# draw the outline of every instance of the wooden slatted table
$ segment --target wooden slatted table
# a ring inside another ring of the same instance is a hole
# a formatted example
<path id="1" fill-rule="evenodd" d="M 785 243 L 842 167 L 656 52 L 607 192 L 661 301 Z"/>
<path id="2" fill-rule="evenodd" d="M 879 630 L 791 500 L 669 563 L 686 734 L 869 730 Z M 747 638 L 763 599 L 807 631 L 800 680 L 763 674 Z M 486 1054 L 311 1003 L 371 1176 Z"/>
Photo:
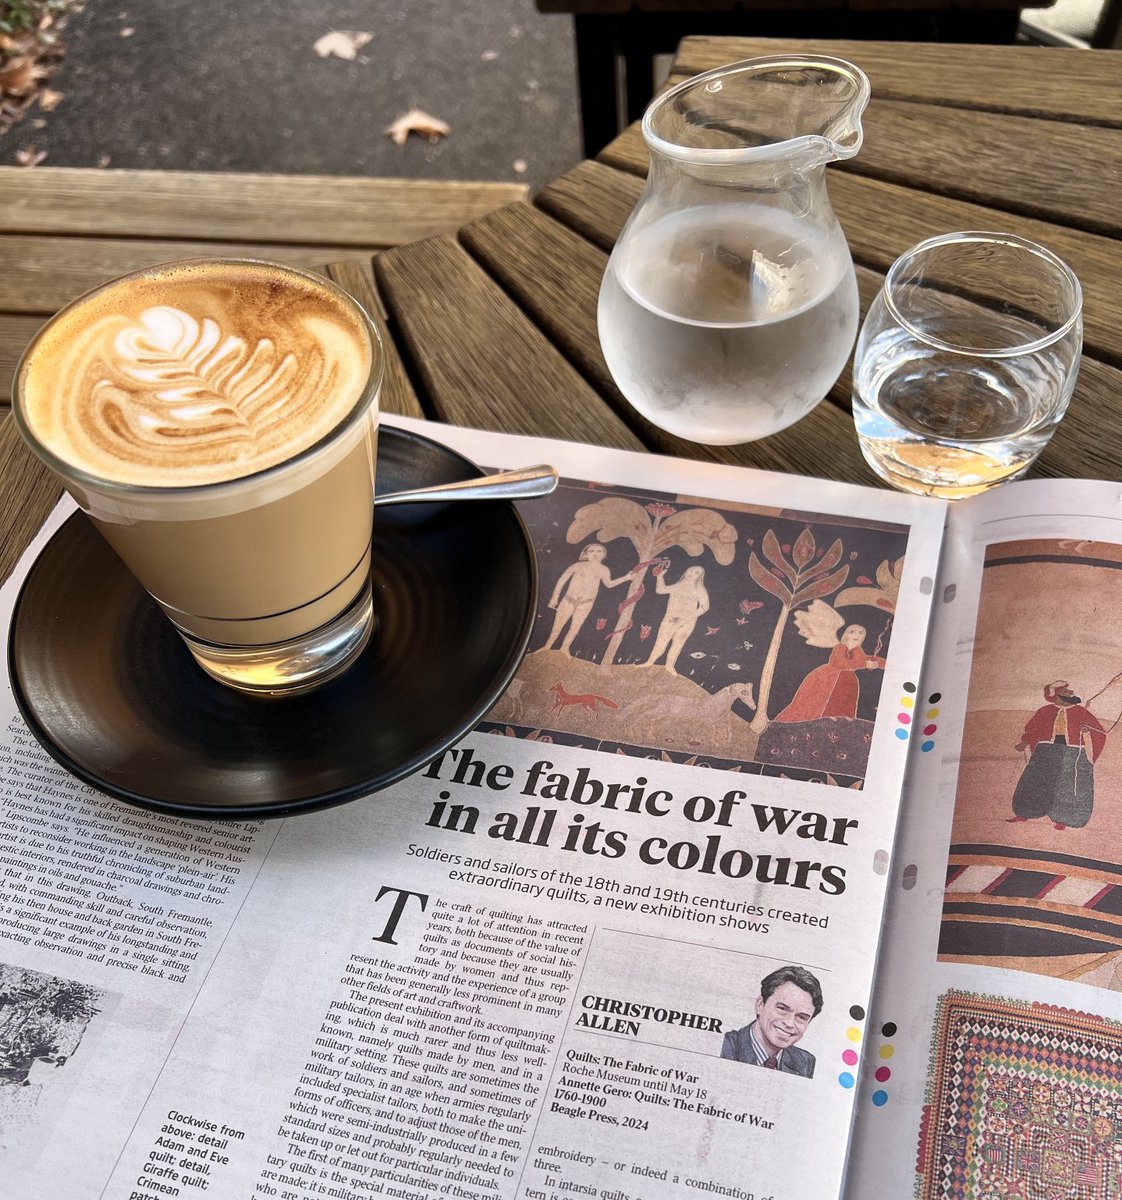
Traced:
<path id="1" fill-rule="evenodd" d="M 1024 48 L 698 38 L 684 41 L 674 64 L 674 79 L 754 54 L 812 50 L 850 57 L 870 74 L 874 97 L 867 114 L 865 147 L 856 159 L 830 171 L 830 193 L 857 263 L 863 306 L 869 303 L 893 259 L 921 237 L 956 229 L 1003 229 L 1023 234 L 1053 248 L 1073 266 L 1085 287 L 1085 355 L 1071 410 L 1032 474 L 1122 479 L 1122 426 L 1115 415 L 1122 399 L 1122 292 L 1117 285 L 1122 227 L 1122 52 Z M 850 417 L 848 373 L 812 415 L 775 437 L 738 447 L 708 448 L 679 441 L 652 427 L 632 411 L 612 383 L 598 346 L 595 303 L 609 250 L 640 192 L 648 160 L 639 132 L 633 128 L 542 191 L 532 204 L 513 203 L 470 219 L 453 232 L 385 249 L 374 257 L 373 282 L 364 262 L 333 263 L 329 272 L 362 295 L 382 320 L 391 359 L 384 409 L 489 429 L 535 434 L 876 484 L 859 453 Z M 56 494 L 20 446 L 8 421 L 0 429 L 0 477 L 5 493 L 0 570 L 6 572 Z"/>

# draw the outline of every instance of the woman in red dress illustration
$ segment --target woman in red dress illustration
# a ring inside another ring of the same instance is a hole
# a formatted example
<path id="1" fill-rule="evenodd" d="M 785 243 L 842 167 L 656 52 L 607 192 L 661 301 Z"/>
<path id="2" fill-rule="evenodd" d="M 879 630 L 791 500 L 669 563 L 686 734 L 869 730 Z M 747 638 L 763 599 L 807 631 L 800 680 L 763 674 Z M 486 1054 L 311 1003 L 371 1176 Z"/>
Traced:
<path id="1" fill-rule="evenodd" d="M 830 606 L 815 600 L 808 611 L 795 614 L 796 625 L 808 644 L 831 649 L 829 660 L 807 674 L 790 703 L 773 719 L 777 722 L 788 723 L 811 721 L 823 718 L 856 718 L 860 691 L 857 671 L 883 669 L 886 661 L 881 657 L 869 654 L 863 647 L 867 629 L 857 624 L 847 626 L 838 638 L 837 631 L 845 619 Z"/>

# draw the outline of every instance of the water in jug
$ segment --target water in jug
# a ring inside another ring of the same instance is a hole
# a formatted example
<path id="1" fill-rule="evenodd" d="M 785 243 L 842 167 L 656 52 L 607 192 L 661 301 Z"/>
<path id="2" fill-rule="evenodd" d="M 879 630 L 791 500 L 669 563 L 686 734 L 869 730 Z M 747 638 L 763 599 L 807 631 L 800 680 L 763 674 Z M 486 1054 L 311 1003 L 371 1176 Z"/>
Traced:
<path id="1" fill-rule="evenodd" d="M 707 444 L 733 444 L 762 438 L 794 423 L 821 401 L 840 375 L 855 341 L 859 308 L 855 273 L 848 245 L 827 196 L 825 164 L 857 154 L 862 140 L 861 115 L 869 99 L 869 80 L 856 66 L 836 58 L 773 56 L 736 63 L 692 78 L 655 98 L 643 118 L 642 131 L 651 156 L 647 184 L 611 255 L 598 300 L 599 335 L 606 362 L 623 395 L 647 420 L 679 437 Z"/>

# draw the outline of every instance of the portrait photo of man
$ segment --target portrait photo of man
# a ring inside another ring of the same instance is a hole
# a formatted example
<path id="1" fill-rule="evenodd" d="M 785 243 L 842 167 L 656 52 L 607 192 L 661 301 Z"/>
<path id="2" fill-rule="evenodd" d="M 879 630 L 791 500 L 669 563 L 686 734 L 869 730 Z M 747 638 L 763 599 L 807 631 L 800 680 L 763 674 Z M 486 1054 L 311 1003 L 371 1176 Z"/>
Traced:
<path id="1" fill-rule="evenodd" d="M 812 1021 L 822 1011 L 823 1001 L 821 987 L 816 977 L 803 967 L 788 964 L 772 972 L 761 980 L 759 994 L 755 1002 L 755 1020 L 741 1029 L 726 1032 L 720 1057 L 810 1078 L 814 1075 L 815 1056 L 797 1045 Z"/>

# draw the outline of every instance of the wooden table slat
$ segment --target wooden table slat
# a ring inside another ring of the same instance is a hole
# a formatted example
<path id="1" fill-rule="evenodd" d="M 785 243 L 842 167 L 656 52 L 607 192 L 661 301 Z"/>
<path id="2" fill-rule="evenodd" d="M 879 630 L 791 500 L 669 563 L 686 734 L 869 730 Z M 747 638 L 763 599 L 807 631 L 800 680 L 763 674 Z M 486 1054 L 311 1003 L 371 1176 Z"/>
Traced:
<path id="1" fill-rule="evenodd" d="M 0 315 L 0 403 L 6 404 L 10 401 L 12 382 L 16 366 L 27 344 L 42 325 L 44 318 L 36 317 L 4 316 Z"/>
<path id="2" fill-rule="evenodd" d="M 379 401 L 379 412 L 422 418 L 426 414 L 416 394 L 386 323 L 386 313 L 374 279 L 372 261 L 359 262 L 352 259 L 334 262 L 326 266 L 326 274 L 358 300 L 370 315 L 380 335 L 384 357 L 384 376 Z"/>
<path id="3" fill-rule="evenodd" d="M 52 168 L 0 167 L 0 232 L 82 234 L 123 237 L 309 244 L 379 248 L 450 231 L 494 208 L 528 197 L 528 189 L 524 184 L 341 177 Z M 320 262 L 333 256 L 321 250 Z"/>
<path id="4" fill-rule="evenodd" d="M 435 415 L 448 423 L 508 432 L 540 435 L 640 450 L 642 443 L 477 263 L 451 238 L 435 238 L 385 251 L 375 259 L 376 280 L 391 317 L 391 326 L 421 379 Z"/>
<path id="5" fill-rule="evenodd" d="M 1048 222 L 1003 213 L 984 207 L 906 188 L 837 171 L 828 179 L 831 201 L 856 259 L 886 272 L 897 256 L 924 238 L 954 230 L 995 229 L 1017 234 L 1049 247 L 1069 264 L 1079 278 L 1084 292 L 1084 335 L 1086 347 L 1099 356 L 1122 367 L 1122 342 L 1117 334 L 1122 320 L 1122 299 L 1117 282 L 1120 248 L 1115 240 Z M 884 213 L 891 212 L 893 220 L 886 222 Z"/>
<path id="6" fill-rule="evenodd" d="M 845 169 L 940 194 L 966 199 L 1005 211 L 1061 222 L 1069 226 L 1117 236 L 1122 230 L 1122 213 L 1113 190 L 1101 187 L 1101 179 L 1122 179 L 1122 129 L 1104 129 L 1078 123 L 1040 122 L 1027 117 L 969 111 L 898 101 L 873 101 L 866 113 L 864 146 L 857 157 L 843 165 Z M 1116 61 L 1122 74 L 1121 54 Z"/>
<path id="7" fill-rule="evenodd" d="M 1122 428 L 1116 420 L 1103 418 L 1118 409 L 1122 388 L 1122 370 L 1085 356 L 1081 364 L 1071 405 L 1044 452 L 1029 472 L 1032 477 L 1049 476 L 1117 480 L 1122 462 Z"/>
<path id="8" fill-rule="evenodd" d="M 353 258 L 366 263 L 377 250 L 376 246 L 333 254 L 317 245 L 268 246 L 254 243 L 231 243 L 218 246 L 210 242 L 75 238 L 43 236 L 0 235 L 0 262 L 5 263 L 0 273 L 0 313 L 49 315 L 80 294 L 120 274 L 173 259 L 202 256 L 262 257 L 312 270 L 333 259 Z"/>
<path id="9" fill-rule="evenodd" d="M 9 412 L 0 421 L 0 479 L 3 489 L 3 518 L 0 522 L 0 582 L 7 579 L 27 545 L 37 532 L 61 495 L 62 490 L 51 473 L 28 449 L 19 434 Z"/>
<path id="10" fill-rule="evenodd" d="M 619 233 L 637 202 L 643 186 L 643 179 L 594 160 L 585 160 L 542 190 L 536 198 L 535 203 L 603 249 L 610 251 Z"/>
<path id="11" fill-rule="evenodd" d="M 690 37 L 681 41 L 674 65 L 674 75 L 689 76 L 743 58 L 777 53 L 824 54 L 848 59 L 868 73 L 874 97 L 919 101 L 1066 120 L 1122 126 L 1122 52 L 1017 46 L 972 46 L 966 54 L 958 45 L 840 40 L 805 40 L 750 38 Z"/>

